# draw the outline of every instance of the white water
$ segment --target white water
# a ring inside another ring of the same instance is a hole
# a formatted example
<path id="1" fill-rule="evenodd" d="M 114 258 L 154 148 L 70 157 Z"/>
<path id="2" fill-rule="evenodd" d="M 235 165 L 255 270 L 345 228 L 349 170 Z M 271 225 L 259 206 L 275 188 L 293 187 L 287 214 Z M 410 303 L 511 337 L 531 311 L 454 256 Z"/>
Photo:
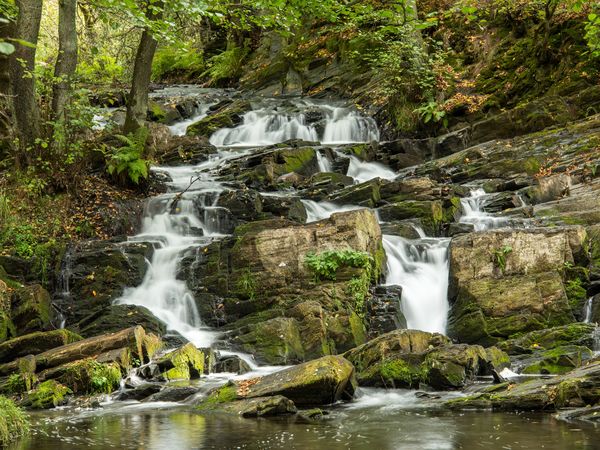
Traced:
<path id="1" fill-rule="evenodd" d="M 339 205 L 329 202 L 317 202 L 310 200 L 306 200 L 302 199 L 301 201 L 305 208 L 307 215 L 307 223 L 309 223 L 329 218 L 334 213 L 351 211 L 365 208 L 357 205 Z"/>
<path id="2" fill-rule="evenodd" d="M 415 240 L 410 240 L 397 236 L 383 235 L 383 244 L 387 257 L 387 270 L 386 285 L 402 285 L 402 296 L 401 309 L 407 321 L 407 328 L 433 332 L 445 333 L 449 306 L 447 296 L 449 269 L 448 256 L 448 246 L 451 239 L 439 238 L 426 238 Z"/>
<path id="3" fill-rule="evenodd" d="M 347 175 L 353 178 L 358 183 L 362 183 L 375 178 L 380 178 L 392 181 L 396 179 L 397 175 L 394 171 L 380 163 L 363 161 L 352 155 L 346 155 L 350 158 L 350 163 L 348 168 Z"/>
<path id="4" fill-rule="evenodd" d="M 591 323 L 592 312 L 593 302 L 594 297 L 590 297 L 586 302 L 584 308 L 584 318 L 583 322 L 586 323 Z"/>
<path id="5" fill-rule="evenodd" d="M 176 123 L 168 127 L 172 135 L 177 136 L 183 136 L 187 133 L 187 128 L 194 123 L 199 121 L 206 117 L 210 107 L 213 104 L 205 104 L 198 106 L 197 111 L 193 116 L 185 120 Z"/>
<path id="6" fill-rule="evenodd" d="M 460 223 L 471 224 L 473 225 L 475 231 L 483 231 L 502 227 L 508 225 L 508 219 L 501 217 L 495 217 L 484 211 L 486 200 L 490 197 L 482 188 L 471 191 L 470 196 L 464 198 L 460 201 L 463 214 L 459 220 Z"/>
<path id="7" fill-rule="evenodd" d="M 320 142 L 328 145 L 375 141 L 379 139 L 379 131 L 373 119 L 362 116 L 350 108 L 314 104 L 307 101 L 302 101 L 295 104 L 297 111 L 293 112 L 284 111 L 270 106 L 262 107 L 248 112 L 243 115 L 241 124 L 233 128 L 224 128 L 217 131 L 210 138 L 211 144 L 221 147 L 250 147 L 265 146 L 279 143 L 292 139 L 299 139 L 312 142 Z M 307 112 L 316 110 L 324 117 L 318 123 L 308 123 L 307 118 Z"/>
<path id="8" fill-rule="evenodd" d="M 332 172 L 332 166 L 331 162 L 321 151 L 317 151 L 316 153 L 318 164 L 318 165 L 320 172 Z"/>

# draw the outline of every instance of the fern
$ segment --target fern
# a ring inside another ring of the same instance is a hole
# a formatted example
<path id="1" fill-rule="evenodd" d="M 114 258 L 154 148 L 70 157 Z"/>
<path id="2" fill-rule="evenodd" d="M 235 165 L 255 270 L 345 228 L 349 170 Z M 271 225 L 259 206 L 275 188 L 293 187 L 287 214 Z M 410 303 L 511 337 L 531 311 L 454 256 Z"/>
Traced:
<path id="1" fill-rule="evenodd" d="M 114 135 L 124 146 L 117 148 L 111 153 L 107 163 L 107 172 L 112 176 L 123 182 L 129 179 L 135 184 L 139 184 L 140 179 L 146 179 L 149 174 L 149 162 L 143 157 L 148 136 L 148 128 L 141 128 L 134 133 L 126 135 Z"/>

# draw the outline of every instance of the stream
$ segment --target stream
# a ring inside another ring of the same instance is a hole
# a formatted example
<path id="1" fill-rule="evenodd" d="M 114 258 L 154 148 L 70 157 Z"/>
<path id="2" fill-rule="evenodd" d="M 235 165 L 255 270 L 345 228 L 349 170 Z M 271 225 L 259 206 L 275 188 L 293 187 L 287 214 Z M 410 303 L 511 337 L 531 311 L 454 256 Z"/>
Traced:
<path id="1" fill-rule="evenodd" d="M 176 403 L 105 402 L 102 409 L 64 408 L 32 414 L 32 435 L 9 448 L 19 449 L 128 448 L 150 449 L 239 448 L 476 449 L 517 449 L 521 448 L 574 449 L 598 448 L 594 427 L 559 421 L 548 415 L 481 412 L 453 413 L 441 408 L 441 402 L 460 393 L 439 393 L 442 398 L 425 401 L 415 398 L 415 391 L 360 389 L 356 400 L 350 403 L 332 406 L 323 420 L 281 419 L 246 419 L 221 415 L 201 415 L 188 405 Z M 177 278 L 177 268 L 187 250 L 205 246 L 227 234 L 218 196 L 230 188 L 219 181 L 217 172 L 235 159 L 250 154 L 258 148 L 292 139 L 316 141 L 333 148 L 336 159 L 349 159 L 346 174 L 359 183 L 375 178 L 393 180 L 397 175 L 388 167 L 336 151 L 335 146 L 379 140 L 379 132 L 374 121 L 342 103 L 294 99 L 295 113 L 281 108 L 280 99 L 258 100 L 253 110 L 244 114 L 238 127 L 219 129 L 209 139 L 220 150 L 208 160 L 196 166 L 156 167 L 152 170 L 169 175 L 169 192 L 148 200 L 140 233 L 128 239 L 134 241 L 152 242 L 156 247 L 142 284 L 128 288 L 115 303 L 145 306 L 168 327 L 199 347 L 209 347 L 222 339 L 221 333 L 204 325 L 186 282 Z M 387 256 L 387 274 L 383 285 L 400 285 L 403 289 L 401 308 L 409 328 L 444 333 L 448 314 L 448 247 L 451 239 L 427 236 L 421 228 L 415 225 L 416 240 L 385 233 L 382 240 Z M 476 231 L 507 226 L 508 220 L 484 212 L 486 193 L 474 186 L 470 197 L 463 199 L 461 223 L 473 225 Z M 303 199 L 309 222 L 328 218 L 334 213 L 361 208 L 356 205 L 342 205 Z M 211 103 L 198 105 L 196 116 L 169 127 L 173 135 L 184 135 L 187 126 L 205 116 Z M 275 372 L 283 367 L 261 367 L 249 354 L 235 353 L 250 365 L 253 371 L 245 376 Z M 319 151 L 318 160 L 321 172 L 331 171 L 335 163 Z M 324 126 L 318 127 L 309 119 L 315 112 L 324 118 Z M 189 186 L 191 180 L 196 180 L 177 202 L 176 211 L 172 211 L 174 197 Z M 213 382 L 224 383 L 223 373 L 205 377 Z M 289 195 L 289 192 L 275 192 L 268 195 Z M 203 214 L 197 215 L 198 201 Z"/>

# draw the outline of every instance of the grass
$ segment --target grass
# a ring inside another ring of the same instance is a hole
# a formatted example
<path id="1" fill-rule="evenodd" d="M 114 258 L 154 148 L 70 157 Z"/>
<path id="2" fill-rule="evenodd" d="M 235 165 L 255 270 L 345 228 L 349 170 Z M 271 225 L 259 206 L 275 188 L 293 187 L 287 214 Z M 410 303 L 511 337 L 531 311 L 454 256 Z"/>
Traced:
<path id="1" fill-rule="evenodd" d="M 0 447 L 4 447 L 16 439 L 25 435 L 29 430 L 29 423 L 27 415 L 21 409 L 17 407 L 13 401 L 2 396 L 0 396 Z"/>

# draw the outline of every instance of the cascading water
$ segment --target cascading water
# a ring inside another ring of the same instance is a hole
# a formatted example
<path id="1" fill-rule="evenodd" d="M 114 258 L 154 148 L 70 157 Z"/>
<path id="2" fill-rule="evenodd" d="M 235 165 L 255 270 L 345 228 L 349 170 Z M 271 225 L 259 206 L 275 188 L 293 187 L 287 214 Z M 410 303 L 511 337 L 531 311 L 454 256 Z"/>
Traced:
<path id="1" fill-rule="evenodd" d="M 397 175 L 395 172 L 382 164 L 374 162 L 369 162 L 363 161 L 352 155 L 346 155 L 351 160 L 348 168 L 347 175 L 353 178 L 357 184 L 368 181 L 375 178 L 380 178 L 392 181 L 396 179 Z"/>
<path id="2" fill-rule="evenodd" d="M 363 207 L 355 205 L 339 205 L 329 202 L 317 202 L 310 200 L 306 200 L 302 199 L 301 201 L 305 208 L 307 215 L 307 223 L 313 222 L 329 218 L 334 213 L 350 211 L 359 209 L 363 209 Z"/>
<path id="3" fill-rule="evenodd" d="M 463 214 L 458 221 L 461 223 L 474 225 L 474 231 L 481 231 L 498 228 L 508 225 L 508 219 L 501 217 L 495 217 L 484 211 L 485 203 L 489 196 L 482 188 L 472 190 L 469 197 L 462 198 L 460 202 Z"/>
<path id="4" fill-rule="evenodd" d="M 316 156 L 317 154 L 317 159 L 320 172 L 332 172 L 332 166 L 331 162 L 321 151 L 317 151 Z"/>
<path id="5" fill-rule="evenodd" d="M 441 238 L 423 238 L 415 240 L 409 240 L 399 236 L 383 235 L 383 244 L 387 257 L 387 273 L 385 285 L 402 285 L 402 298 L 401 309 L 407 321 L 408 328 L 432 332 L 445 333 L 447 318 L 449 307 L 447 296 L 449 267 L 448 258 L 448 246 L 451 239 Z M 417 230 L 421 236 L 425 236 L 422 230 Z"/>
<path id="6" fill-rule="evenodd" d="M 583 322 L 586 323 L 591 323 L 591 320 L 593 308 L 593 303 L 594 297 L 590 297 L 586 302 L 584 306 L 584 318 Z"/>
<path id="7" fill-rule="evenodd" d="M 207 114 L 212 104 L 203 104 L 198 106 L 195 114 L 187 119 L 176 123 L 168 127 L 172 135 L 177 136 L 183 136 L 187 133 L 187 128 L 194 123 L 203 119 Z"/>
<path id="8" fill-rule="evenodd" d="M 316 104 L 306 101 L 294 103 L 294 111 L 288 111 L 269 105 L 255 109 L 244 114 L 240 125 L 233 128 L 224 128 L 217 131 L 210 138 L 211 144 L 221 147 L 253 147 L 270 145 L 280 143 L 292 139 L 299 139 L 312 142 L 319 142 L 330 145 L 374 141 L 379 139 L 379 131 L 373 119 L 362 116 L 350 108 Z"/>

